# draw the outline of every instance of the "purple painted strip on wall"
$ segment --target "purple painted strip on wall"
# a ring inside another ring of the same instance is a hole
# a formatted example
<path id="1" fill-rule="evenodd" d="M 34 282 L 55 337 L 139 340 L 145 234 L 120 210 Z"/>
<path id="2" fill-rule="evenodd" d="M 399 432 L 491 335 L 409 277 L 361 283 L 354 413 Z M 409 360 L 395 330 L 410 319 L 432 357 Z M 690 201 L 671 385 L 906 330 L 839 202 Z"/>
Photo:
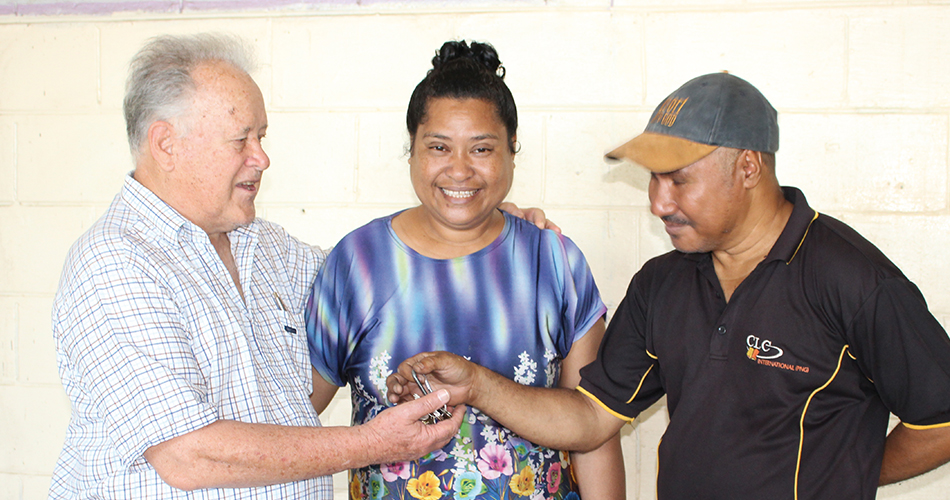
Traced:
<path id="1" fill-rule="evenodd" d="M 46 1 L 23 3 L 12 1 L 0 1 L 0 15 L 107 15 L 112 13 L 137 11 L 162 13 L 207 10 L 224 10 L 228 11 L 277 9 L 288 6 L 359 5 L 361 0 L 179 0 L 79 1 L 68 1 L 52 0 Z"/>
<path id="2" fill-rule="evenodd" d="M 265 10 L 294 5 L 300 6 L 325 4 L 326 5 L 359 5 L 361 0 L 246 0 L 242 1 L 226 0 L 185 0 L 183 11 L 208 10 Z"/>
<path id="3" fill-rule="evenodd" d="M 181 8 L 180 3 L 174 0 L 137 0 L 139 1 L 117 2 L 57 2 L 22 4 L 17 4 L 15 10 L 17 15 L 105 15 L 117 12 L 142 11 L 149 12 L 179 12 Z"/>

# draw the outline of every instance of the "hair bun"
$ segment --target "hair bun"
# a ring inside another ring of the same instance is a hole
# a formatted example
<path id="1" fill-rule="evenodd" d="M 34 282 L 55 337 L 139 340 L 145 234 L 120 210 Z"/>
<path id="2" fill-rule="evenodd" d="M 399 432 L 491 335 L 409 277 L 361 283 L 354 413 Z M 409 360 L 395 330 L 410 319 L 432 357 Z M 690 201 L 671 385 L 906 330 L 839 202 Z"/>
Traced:
<path id="1" fill-rule="evenodd" d="M 439 71 L 457 61 L 467 60 L 475 63 L 489 72 L 504 79 L 505 69 L 501 62 L 495 49 L 488 43 L 471 42 L 471 47 L 464 40 L 445 42 L 432 60 L 433 70 Z"/>

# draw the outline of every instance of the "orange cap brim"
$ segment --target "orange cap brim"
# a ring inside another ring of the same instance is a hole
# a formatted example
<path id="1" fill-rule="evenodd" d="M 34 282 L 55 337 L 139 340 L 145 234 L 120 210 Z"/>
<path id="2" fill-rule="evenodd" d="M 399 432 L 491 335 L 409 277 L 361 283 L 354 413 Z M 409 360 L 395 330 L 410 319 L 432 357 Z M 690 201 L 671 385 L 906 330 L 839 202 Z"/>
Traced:
<path id="1" fill-rule="evenodd" d="M 717 146 L 698 143 L 677 137 L 649 132 L 645 132 L 605 155 L 609 159 L 625 159 L 641 165 L 651 171 L 657 173 L 666 173 L 681 169 L 703 158 L 719 147 Z"/>

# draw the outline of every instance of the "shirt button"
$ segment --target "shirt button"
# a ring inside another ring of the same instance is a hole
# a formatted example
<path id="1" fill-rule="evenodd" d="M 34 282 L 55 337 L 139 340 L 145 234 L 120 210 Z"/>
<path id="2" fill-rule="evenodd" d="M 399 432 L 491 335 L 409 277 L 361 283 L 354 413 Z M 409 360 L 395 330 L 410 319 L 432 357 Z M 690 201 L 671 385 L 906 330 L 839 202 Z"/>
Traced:
<path id="1" fill-rule="evenodd" d="M 725 325 L 720 325 L 717 329 L 717 333 L 721 335 L 724 335 L 727 331 L 727 329 Z"/>

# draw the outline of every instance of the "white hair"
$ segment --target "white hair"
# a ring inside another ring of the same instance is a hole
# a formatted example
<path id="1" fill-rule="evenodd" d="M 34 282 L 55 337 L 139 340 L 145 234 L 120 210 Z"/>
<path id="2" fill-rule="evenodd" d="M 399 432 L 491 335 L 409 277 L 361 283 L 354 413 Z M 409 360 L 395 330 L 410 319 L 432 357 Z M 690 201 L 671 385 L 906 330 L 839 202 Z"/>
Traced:
<path id="1" fill-rule="evenodd" d="M 139 160 L 151 124 L 158 120 L 174 120 L 181 117 L 187 110 L 188 101 L 196 87 L 191 72 L 202 63 L 221 61 L 250 74 L 255 68 L 253 52 L 245 40 L 234 36 L 219 34 L 197 34 L 185 36 L 165 35 L 151 38 L 132 60 L 124 100 L 124 112 L 130 149 L 134 159 Z"/>

